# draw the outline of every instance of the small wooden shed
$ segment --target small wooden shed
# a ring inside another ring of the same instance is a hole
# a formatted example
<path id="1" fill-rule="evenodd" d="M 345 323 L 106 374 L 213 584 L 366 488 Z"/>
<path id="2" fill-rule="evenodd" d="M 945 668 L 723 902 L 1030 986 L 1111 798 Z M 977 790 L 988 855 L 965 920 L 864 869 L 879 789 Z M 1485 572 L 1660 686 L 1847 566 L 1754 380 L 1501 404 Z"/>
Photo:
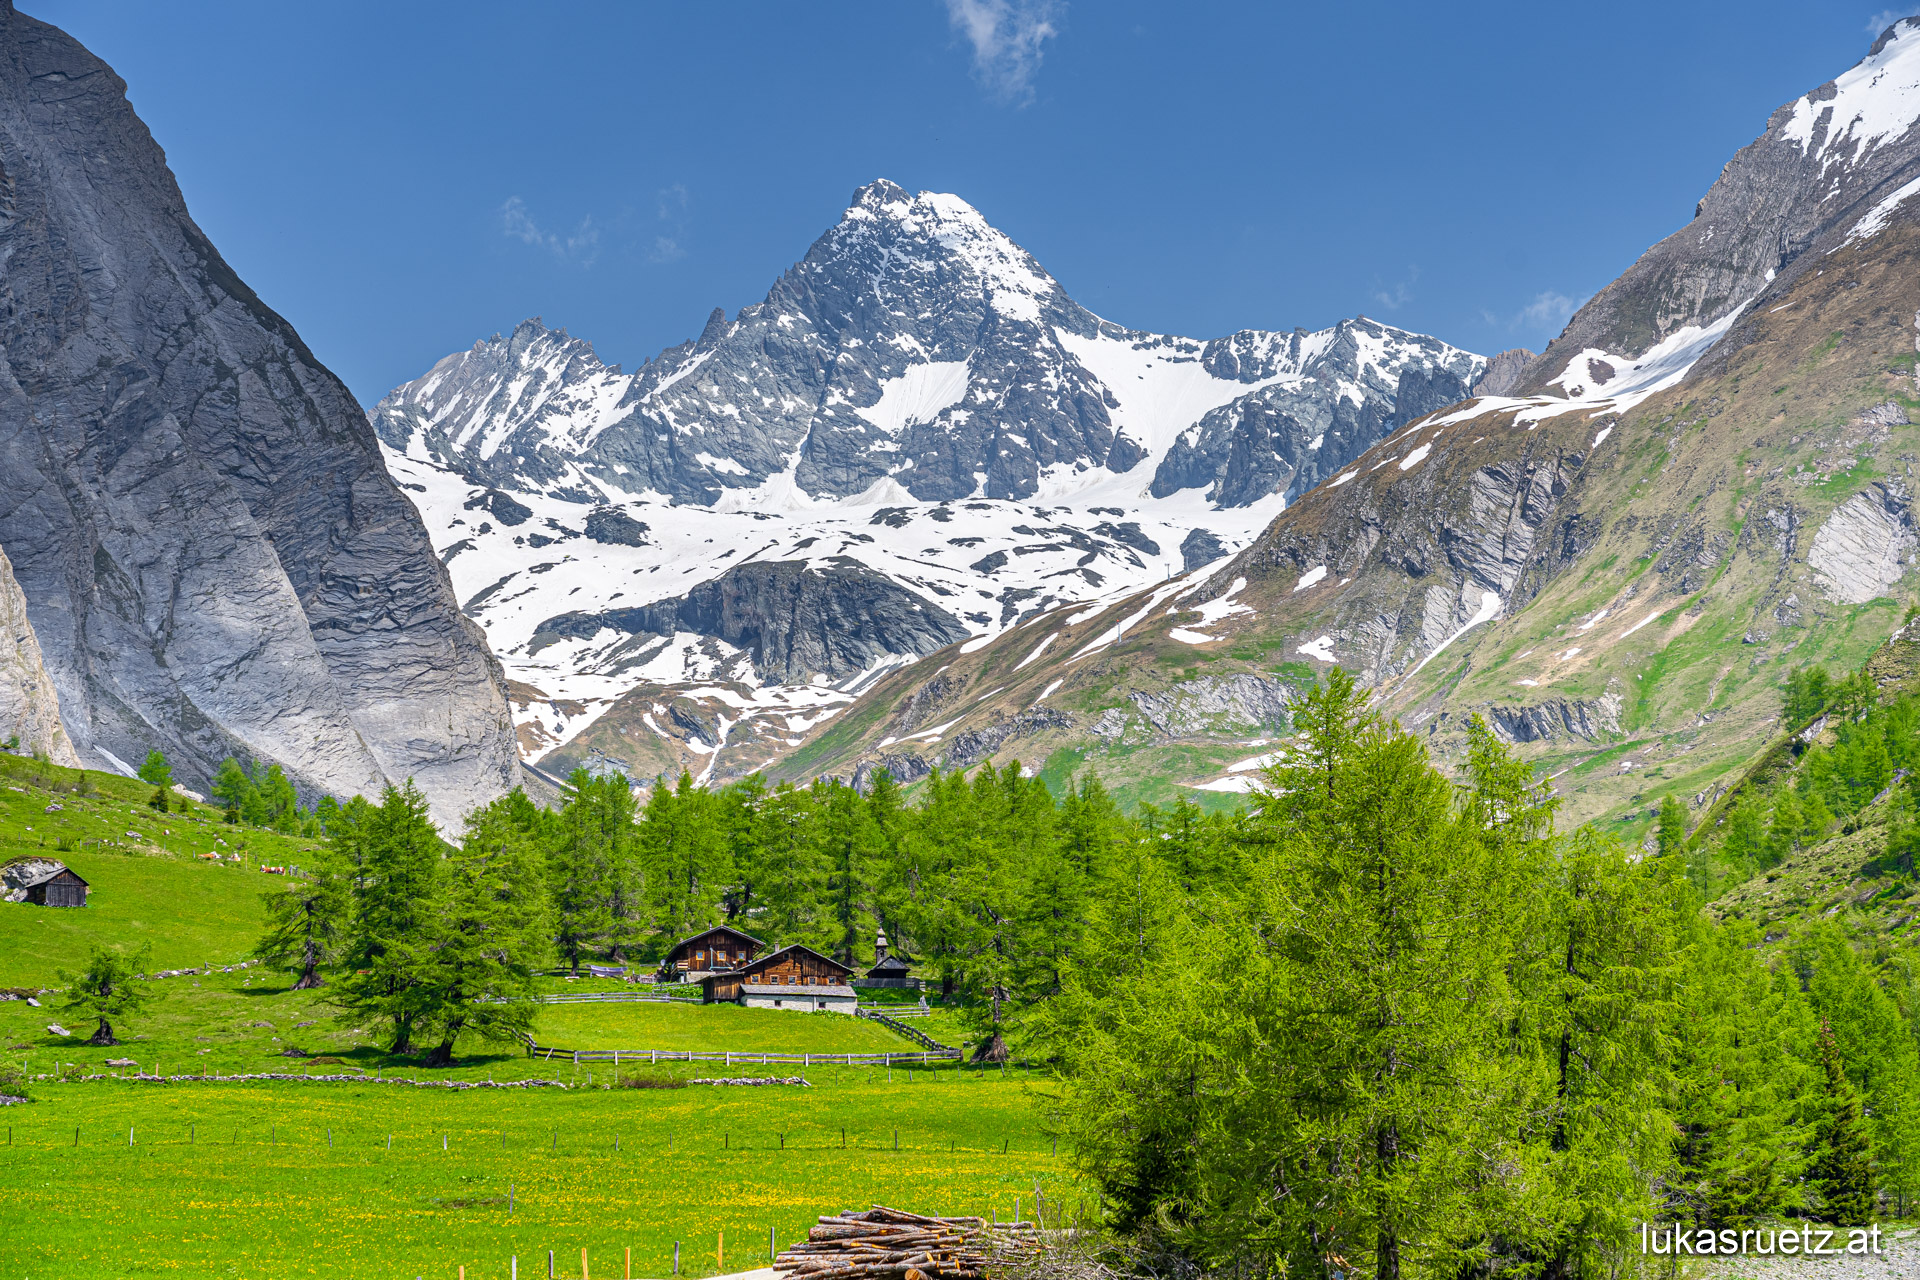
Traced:
<path id="1" fill-rule="evenodd" d="M 767 945 L 742 931 L 726 926 L 716 926 L 679 941 L 670 951 L 662 964 L 662 973 L 678 980 L 698 980 L 708 974 L 734 971 L 747 964 Z"/>
<path id="2" fill-rule="evenodd" d="M 752 1007 L 854 1013 L 858 995 L 848 981 L 853 969 L 803 945 L 793 944 L 754 961 L 736 971 L 711 974 L 701 980 L 705 1003 L 730 1002 Z"/>
<path id="3" fill-rule="evenodd" d="M 63 863 L 43 857 L 17 858 L 0 867 L 0 899 L 57 907 L 85 907 L 90 887 L 87 881 Z"/>

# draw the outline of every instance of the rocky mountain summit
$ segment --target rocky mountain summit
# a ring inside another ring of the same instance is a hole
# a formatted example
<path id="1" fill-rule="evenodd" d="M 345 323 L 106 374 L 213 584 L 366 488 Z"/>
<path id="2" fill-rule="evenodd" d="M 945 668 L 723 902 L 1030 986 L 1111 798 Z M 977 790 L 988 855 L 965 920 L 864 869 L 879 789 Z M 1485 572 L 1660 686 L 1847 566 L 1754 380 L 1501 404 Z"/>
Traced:
<path id="1" fill-rule="evenodd" d="M 687 763 L 718 778 L 759 766 L 791 744 L 794 724 L 828 717 L 878 674 L 958 641 L 971 643 L 1048 607 L 1123 594 L 1239 550 L 1290 501 L 1416 415 L 1457 401 L 1488 372 L 1484 358 L 1362 317 L 1315 332 L 1246 331 L 1206 342 L 1127 329 L 1086 312 L 1034 259 L 959 198 L 875 182 L 856 191 L 846 213 L 756 305 L 711 315 L 699 339 L 656 356 L 631 375 L 601 361 L 587 342 L 532 320 L 450 356 L 383 399 L 372 414 L 394 473 L 418 503 L 463 598 L 516 680 L 522 748 L 559 770 L 582 762 L 643 777 Z"/>
<path id="2" fill-rule="evenodd" d="M 193 221 L 160 149 L 127 101 L 124 82 L 75 40 L 0 1 L 0 459 L 0 534 L 71 745 L 85 764 L 124 769 L 154 747 L 167 752 L 181 781 L 202 788 L 222 757 L 279 762 L 307 794 L 355 795 L 413 776 L 444 823 L 509 786 L 518 775 L 501 673 L 477 628 L 462 617 L 420 519 L 387 474 L 365 413 L 287 324 L 241 281 Z"/>
<path id="3" fill-rule="evenodd" d="M 1460 399 L 1486 367 L 1481 357 L 1361 318 L 1315 333 L 1245 332 L 1205 342 L 1128 330 L 1086 312 L 1026 253 L 957 196 L 909 192 L 883 179 L 857 190 L 846 213 L 766 295 L 731 319 L 716 309 L 698 339 L 653 357 L 631 376 L 600 362 L 588 344 L 530 321 L 449 357 L 380 401 L 373 419 L 388 446 L 448 466 L 474 482 L 589 501 L 613 493 L 712 506 L 726 497 L 849 499 L 876 489 L 919 502 L 1033 498 L 1133 475 L 1156 496 L 1202 487 L 1215 505 L 1244 505 L 1273 493 L 1302 492 L 1402 421 Z"/>
<path id="4" fill-rule="evenodd" d="M 1920 410 L 1920 20 L 1894 25 L 1856 68 L 1772 114 L 1765 134 L 1728 164 L 1689 228 L 1658 244 L 1590 302 L 1539 358 L 1499 357 L 1469 399 L 1413 421 L 1301 496 L 1233 557 L 1092 607 L 1042 610 L 969 652 L 966 645 L 878 679 L 852 712 L 812 730 L 779 767 L 795 774 L 952 767 L 954 745 L 1000 726 L 1026 726 L 987 758 L 1051 770 L 1087 765 L 1136 798 L 1249 791 L 1298 694 L 1336 662 L 1373 685 L 1382 708 L 1424 731 L 1442 757 L 1458 750 L 1475 713 L 1556 781 L 1570 818 L 1602 817 L 1638 834 L 1668 790 L 1702 811 L 1776 728 L 1781 680 L 1803 663 L 1852 670 L 1920 604 L 1920 521 L 1914 513 Z M 938 686 L 937 732 L 899 730 Z"/>

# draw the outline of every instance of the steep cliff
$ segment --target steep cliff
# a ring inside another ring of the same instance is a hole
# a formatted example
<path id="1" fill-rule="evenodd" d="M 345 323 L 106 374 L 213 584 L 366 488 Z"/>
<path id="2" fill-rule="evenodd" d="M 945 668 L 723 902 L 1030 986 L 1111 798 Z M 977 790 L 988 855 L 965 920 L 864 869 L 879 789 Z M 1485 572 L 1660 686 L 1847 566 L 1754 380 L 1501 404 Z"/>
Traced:
<path id="1" fill-rule="evenodd" d="M 61 724 L 57 695 L 43 665 L 41 652 L 27 614 L 26 602 L 4 553 L 0 550 L 0 737 L 13 745 L 9 748 L 22 754 L 42 753 L 54 763 L 77 768 L 79 762 Z"/>
<path id="2" fill-rule="evenodd" d="M 288 325 L 241 282 L 193 221 L 159 147 L 126 101 L 124 82 L 75 40 L 0 3 L 0 528 L 75 749 L 88 764 L 131 761 L 158 746 L 188 785 L 201 785 L 224 755 L 281 762 L 309 795 L 365 793 L 412 775 L 444 822 L 509 785 L 517 771 L 502 677 L 477 628 L 462 618 L 418 516 L 386 473 L 367 417 Z"/>

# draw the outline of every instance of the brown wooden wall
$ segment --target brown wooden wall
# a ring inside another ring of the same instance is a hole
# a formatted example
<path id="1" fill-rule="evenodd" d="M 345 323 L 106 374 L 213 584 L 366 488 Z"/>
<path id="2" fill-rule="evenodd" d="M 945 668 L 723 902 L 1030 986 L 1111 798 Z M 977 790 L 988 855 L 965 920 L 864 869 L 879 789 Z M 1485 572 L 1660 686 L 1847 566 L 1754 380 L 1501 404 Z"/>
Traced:
<path id="1" fill-rule="evenodd" d="M 851 975 L 847 970 L 803 952 L 789 953 L 773 963 L 755 966 L 745 979 L 750 982 L 771 984 L 777 975 L 780 985 L 844 985 Z M 800 980 L 812 977 L 812 984 Z"/>

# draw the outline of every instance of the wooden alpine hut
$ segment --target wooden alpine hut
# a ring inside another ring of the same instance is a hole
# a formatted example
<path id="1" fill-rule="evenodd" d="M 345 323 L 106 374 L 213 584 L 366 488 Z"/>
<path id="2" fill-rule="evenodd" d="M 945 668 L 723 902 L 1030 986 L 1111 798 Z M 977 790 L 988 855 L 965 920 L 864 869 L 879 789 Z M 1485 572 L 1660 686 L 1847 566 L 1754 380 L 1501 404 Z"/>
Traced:
<path id="1" fill-rule="evenodd" d="M 855 1013 L 858 995 L 848 981 L 853 969 L 803 945 L 793 944 L 751 962 L 737 971 L 710 974 L 701 980 L 705 1003 L 736 1003 L 750 1007 Z"/>
<path id="2" fill-rule="evenodd" d="M 709 974 L 731 972 L 749 963 L 767 944 L 742 931 L 726 926 L 715 926 L 680 941 L 670 951 L 661 966 L 662 975 L 669 980 L 697 982 Z"/>

